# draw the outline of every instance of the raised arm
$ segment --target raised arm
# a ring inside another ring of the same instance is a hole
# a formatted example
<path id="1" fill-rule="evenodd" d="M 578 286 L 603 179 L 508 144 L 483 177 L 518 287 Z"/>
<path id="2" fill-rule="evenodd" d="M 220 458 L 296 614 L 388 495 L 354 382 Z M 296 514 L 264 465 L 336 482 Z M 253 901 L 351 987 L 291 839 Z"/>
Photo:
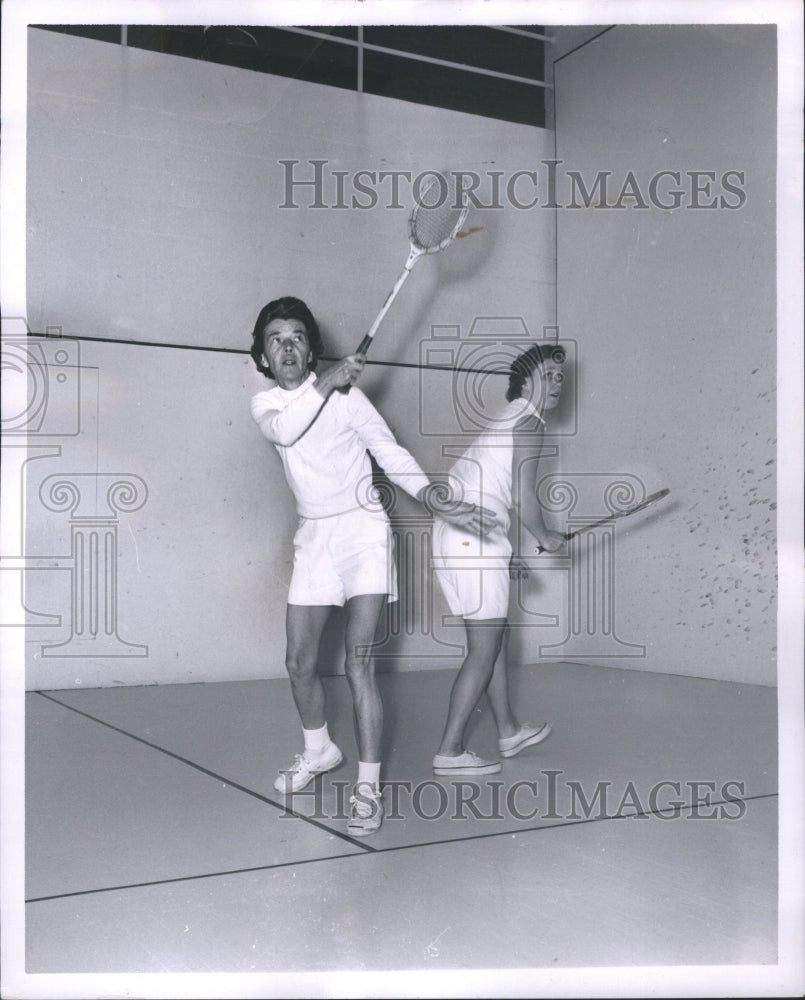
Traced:
<path id="1" fill-rule="evenodd" d="M 366 360 L 363 356 L 351 355 L 340 360 L 328 369 L 283 409 L 274 409 L 261 393 L 253 397 L 251 403 L 251 410 L 253 418 L 266 438 L 274 444 L 285 446 L 291 445 L 302 436 L 315 419 L 323 405 L 335 390 L 353 384 L 363 369 Z"/>

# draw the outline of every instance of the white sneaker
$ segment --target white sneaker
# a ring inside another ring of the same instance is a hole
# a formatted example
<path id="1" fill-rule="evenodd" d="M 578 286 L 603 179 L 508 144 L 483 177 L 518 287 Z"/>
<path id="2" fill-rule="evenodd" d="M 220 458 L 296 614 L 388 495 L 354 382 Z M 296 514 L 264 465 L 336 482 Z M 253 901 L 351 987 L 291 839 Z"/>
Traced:
<path id="1" fill-rule="evenodd" d="M 552 733 L 552 728 L 546 722 L 535 727 L 527 724 L 521 725 L 519 732 L 512 737 L 499 740 L 499 749 L 502 757 L 507 758 L 515 756 L 527 747 L 540 743 Z"/>
<path id="2" fill-rule="evenodd" d="M 466 750 L 460 755 L 454 757 L 438 754 L 433 757 L 433 773 L 440 776 L 461 775 L 479 775 L 497 773 L 502 769 L 499 761 L 485 760 L 470 750 Z"/>
<path id="3" fill-rule="evenodd" d="M 377 791 L 367 783 L 355 786 L 354 793 L 350 798 L 350 815 L 347 825 L 347 832 L 355 836 L 366 836 L 376 833 L 381 826 L 384 816 L 384 810 L 381 793 Z"/>
<path id="4" fill-rule="evenodd" d="M 299 791 L 308 785 L 317 775 L 331 770 L 339 765 L 343 761 L 343 756 L 339 748 L 331 741 L 325 749 L 318 754 L 308 750 L 295 756 L 293 764 L 287 769 L 280 771 L 274 782 L 274 788 L 279 792 L 286 794 Z"/>

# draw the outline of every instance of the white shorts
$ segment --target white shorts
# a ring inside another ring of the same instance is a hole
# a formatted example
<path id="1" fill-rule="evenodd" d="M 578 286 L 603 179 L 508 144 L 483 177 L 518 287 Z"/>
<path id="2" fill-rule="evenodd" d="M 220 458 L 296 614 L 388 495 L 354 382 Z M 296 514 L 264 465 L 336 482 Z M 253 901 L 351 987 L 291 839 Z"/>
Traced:
<path id="1" fill-rule="evenodd" d="M 512 549 L 506 532 L 497 528 L 484 538 L 435 518 L 432 539 L 433 555 L 432 564 L 434 572 L 452 614 L 467 619 L 485 620 L 506 618 L 508 614 L 510 587 L 509 564 Z"/>
<path id="2" fill-rule="evenodd" d="M 385 513 L 359 509 L 330 517 L 313 519 L 301 518 L 294 539 L 294 563 L 287 603 L 299 605 L 342 606 L 353 596 L 368 594 L 386 594 L 390 603 L 397 600 L 396 568 L 390 524 Z"/>

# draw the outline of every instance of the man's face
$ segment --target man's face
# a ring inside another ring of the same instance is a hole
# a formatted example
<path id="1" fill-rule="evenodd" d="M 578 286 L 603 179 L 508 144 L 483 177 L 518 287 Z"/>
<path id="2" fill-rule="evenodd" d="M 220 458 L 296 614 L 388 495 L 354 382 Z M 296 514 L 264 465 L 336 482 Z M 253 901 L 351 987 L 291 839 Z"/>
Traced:
<path id="1" fill-rule="evenodd" d="M 312 354 L 305 324 L 299 319 L 275 318 L 266 326 L 263 337 L 263 349 L 270 369 L 280 387 L 284 389 L 294 389 L 303 383 L 308 375 Z"/>

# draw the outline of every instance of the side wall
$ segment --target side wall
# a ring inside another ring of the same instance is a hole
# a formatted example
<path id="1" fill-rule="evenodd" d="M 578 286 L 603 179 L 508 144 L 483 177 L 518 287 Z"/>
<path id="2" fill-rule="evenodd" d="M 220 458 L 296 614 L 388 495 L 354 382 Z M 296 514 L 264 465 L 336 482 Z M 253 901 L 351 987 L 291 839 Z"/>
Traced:
<path id="1" fill-rule="evenodd" d="M 637 475 L 648 491 L 670 487 L 670 498 L 652 514 L 621 522 L 617 538 L 614 601 L 619 634 L 646 646 L 645 656 L 622 661 L 639 668 L 769 684 L 775 683 L 776 631 L 776 314 L 775 247 L 776 43 L 774 26 L 616 27 L 557 61 L 555 68 L 557 157 L 561 160 L 557 219 L 558 319 L 561 333 L 579 341 L 578 432 L 563 448 L 563 468 L 569 472 Z M 619 197 L 631 171 L 646 206 Z M 573 192 L 571 170 L 583 179 L 590 199 Z M 667 169 L 679 177 L 661 176 L 652 200 L 651 179 Z M 608 170 L 606 191 L 593 185 Z M 683 191 L 677 208 L 672 190 Z"/>

